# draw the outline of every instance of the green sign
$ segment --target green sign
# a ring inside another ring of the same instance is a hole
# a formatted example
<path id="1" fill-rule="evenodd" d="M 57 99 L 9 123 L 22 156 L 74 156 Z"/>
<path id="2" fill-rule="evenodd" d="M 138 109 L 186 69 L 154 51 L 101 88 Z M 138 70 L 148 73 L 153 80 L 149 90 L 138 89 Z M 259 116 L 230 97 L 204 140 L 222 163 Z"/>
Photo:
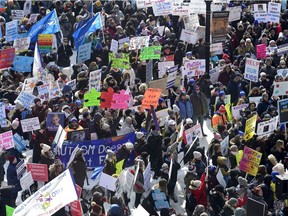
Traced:
<path id="1" fill-rule="evenodd" d="M 152 60 L 154 59 L 159 60 L 161 56 L 161 52 L 162 46 L 151 46 L 149 47 L 144 47 L 141 52 L 140 56 L 140 60 Z"/>

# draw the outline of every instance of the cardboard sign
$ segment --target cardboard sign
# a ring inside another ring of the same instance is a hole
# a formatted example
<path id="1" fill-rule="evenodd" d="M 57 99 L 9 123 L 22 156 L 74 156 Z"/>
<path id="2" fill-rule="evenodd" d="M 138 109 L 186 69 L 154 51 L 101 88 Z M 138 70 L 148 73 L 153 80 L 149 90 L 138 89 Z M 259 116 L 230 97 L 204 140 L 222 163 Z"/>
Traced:
<path id="1" fill-rule="evenodd" d="M 149 36 L 143 36 L 139 37 L 132 37 L 130 40 L 129 50 L 133 50 L 140 49 L 144 47 L 148 47 L 149 45 Z"/>
<path id="2" fill-rule="evenodd" d="M 274 85 L 273 96 L 283 96 L 288 95 L 288 91 L 287 84 L 288 86 L 288 81 L 285 81 L 281 82 L 274 82 Z"/>
<path id="3" fill-rule="evenodd" d="M 241 111 L 248 107 L 249 104 L 240 104 L 242 105 L 234 106 L 232 108 L 232 114 L 233 118 L 238 120 L 239 119 L 242 117 L 240 113 L 240 111 Z"/>
<path id="4" fill-rule="evenodd" d="M 6 24 L 6 42 L 15 41 L 13 40 L 17 39 L 18 35 L 18 21 L 16 20 L 8 22 Z"/>
<path id="5" fill-rule="evenodd" d="M 91 58 L 91 49 L 92 43 L 87 43 L 85 44 L 84 44 L 80 46 L 79 45 L 78 52 L 77 63 L 86 61 L 87 60 Z"/>
<path id="6" fill-rule="evenodd" d="M 259 70 L 260 62 L 254 59 L 248 58 L 247 58 L 245 64 L 245 68 L 244 77 L 247 81 L 248 80 L 255 82 L 258 82 Z"/>
<path id="7" fill-rule="evenodd" d="M 11 12 L 12 20 L 16 20 L 17 21 L 21 20 L 24 16 L 24 10 L 11 10 Z"/>
<path id="8" fill-rule="evenodd" d="M 11 67 L 12 64 L 15 56 L 15 48 L 9 48 L 7 49 L 2 49 L 0 52 L 0 69 L 8 68 Z"/>
<path id="9" fill-rule="evenodd" d="M 257 115 L 255 115 L 253 116 L 246 121 L 245 131 L 244 136 L 244 140 L 246 141 L 250 139 L 254 136 L 255 132 L 257 117 Z"/>
<path id="10" fill-rule="evenodd" d="M 168 69 L 166 69 L 174 66 L 174 61 L 166 61 L 164 62 L 158 62 L 158 78 L 163 78 L 163 77 L 166 73 Z"/>
<path id="11" fill-rule="evenodd" d="M 279 116 L 279 123 L 282 124 L 287 123 L 288 121 L 288 99 L 282 99 L 284 100 L 277 101 L 278 112 Z"/>
<path id="12" fill-rule="evenodd" d="M 23 191 L 24 190 L 28 188 L 34 183 L 31 172 L 28 172 L 24 174 L 20 180 L 20 184 Z"/>
<path id="13" fill-rule="evenodd" d="M 158 101 L 160 97 L 162 91 L 161 89 L 149 88 L 148 88 L 145 93 L 144 96 L 142 103 L 142 110 L 146 109 L 150 109 L 152 105 L 154 108 L 157 107 L 158 103 Z"/>
<path id="14" fill-rule="evenodd" d="M 260 44 L 256 46 L 256 55 L 257 59 L 265 59 L 266 57 L 266 44 Z"/>
<path id="15" fill-rule="evenodd" d="M 27 172 L 31 172 L 33 180 L 35 181 L 48 182 L 48 171 L 47 164 L 39 164 L 31 163 L 27 163 Z"/>
<path id="16" fill-rule="evenodd" d="M 25 119 L 20 121 L 21 123 L 21 125 L 23 132 L 28 132 L 36 130 L 39 130 L 41 128 L 40 125 L 39 119 L 38 117 L 34 117 L 34 118 Z"/>
<path id="17" fill-rule="evenodd" d="M 245 146 L 244 149 L 243 156 L 240 162 L 239 169 L 251 175 L 256 176 L 257 172 L 258 172 L 258 168 L 261 161 L 262 153 L 259 152 Z"/>
<path id="18" fill-rule="evenodd" d="M 101 87 L 101 76 L 102 72 L 101 69 L 100 70 L 92 71 L 89 73 L 89 91 L 93 90 L 91 89 L 93 88 L 97 90 L 98 91 L 100 91 Z"/>
<path id="19" fill-rule="evenodd" d="M 148 47 L 144 47 L 141 51 L 140 58 L 140 60 L 147 60 L 160 59 L 161 55 L 161 52 L 162 46 L 152 46 Z"/>
<path id="20" fill-rule="evenodd" d="M 257 125 L 257 130 L 256 134 L 261 137 L 266 136 L 266 137 L 270 135 L 277 129 L 278 117 L 278 116 L 275 117 L 267 121 L 261 122 L 260 121 Z"/>
<path id="21" fill-rule="evenodd" d="M 268 2 L 268 7 L 267 18 L 267 22 L 279 23 L 280 21 L 281 9 L 281 5 L 280 3 Z"/>
<path id="22" fill-rule="evenodd" d="M 153 77 L 153 61 L 149 61 L 146 65 L 146 83 L 148 84 L 152 81 Z"/>
<path id="23" fill-rule="evenodd" d="M 100 182 L 99 181 L 99 186 L 101 186 L 111 191 L 115 191 L 116 189 L 115 184 L 116 180 L 117 179 L 113 177 L 104 173 L 101 173 Z"/>
<path id="24" fill-rule="evenodd" d="M 183 78 L 186 74 L 188 78 L 190 78 L 194 76 L 199 76 L 204 75 L 205 71 L 205 59 L 199 59 L 195 60 L 187 60 L 184 62 L 184 66 L 182 72 L 182 76 Z"/>
<path id="25" fill-rule="evenodd" d="M 39 34 L 38 37 L 38 46 L 40 54 L 45 54 L 50 53 L 52 49 L 53 39 L 54 35 L 52 34 Z"/>
<path id="26" fill-rule="evenodd" d="M 15 40 L 14 41 L 13 46 L 15 49 L 16 54 L 20 53 L 21 52 L 28 51 L 28 50 L 30 43 L 30 37 L 25 37 L 23 38 L 19 38 Z"/>
<path id="27" fill-rule="evenodd" d="M 17 72 L 31 72 L 33 64 L 34 59 L 33 57 L 25 56 L 15 56 L 13 63 L 13 69 Z"/>
<path id="28" fill-rule="evenodd" d="M 241 18 L 242 9 L 241 6 L 236 6 L 234 7 L 227 7 L 227 11 L 229 11 L 229 14 L 228 21 L 231 22 L 240 20 Z"/>
<path id="29" fill-rule="evenodd" d="M 220 144 L 221 148 L 222 155 L 225 156 L 228 154 L 229 142 L 229 136 L 226 136 L 225 139 L 222 140 Z"/>
<path id="30" fill-rule="evenodd" d="M 9 132 L 5 132 L 1 134 L 0 135 L 0 149 L 10 149 L 14 147 L 13 135 L 12 131 L 7 131 Z"/>
<path id="31" fill-rule="evenodd" d="M 198 39 L 198 35 L 197 32 L 189 31 L 191 30 L 182 29 L 181 31 L 180 40 L 181 40 L 188 43 L 192 44 L 196 44 Z"/>

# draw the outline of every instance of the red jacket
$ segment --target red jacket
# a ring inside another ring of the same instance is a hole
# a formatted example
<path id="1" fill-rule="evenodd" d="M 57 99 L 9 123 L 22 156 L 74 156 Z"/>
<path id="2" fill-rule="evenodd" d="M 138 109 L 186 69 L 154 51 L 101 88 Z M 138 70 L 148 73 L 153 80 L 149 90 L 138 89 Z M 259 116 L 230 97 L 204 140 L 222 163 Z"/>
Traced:
<path id="1" fill-rule="evenodd" d="M 205 191 L 206 186 L 205 179 L 206 175 L 207 174 L 203 173 L 200 179 L 201 183 L 202 183 L 199 189 L 195 190 L 191 190 L 191 192 L 194 196 L 197 202 L 197 205 L 201 204 L 202 205 L 206 208 L 207 206 L 207 202 L 206 189 Z"/>

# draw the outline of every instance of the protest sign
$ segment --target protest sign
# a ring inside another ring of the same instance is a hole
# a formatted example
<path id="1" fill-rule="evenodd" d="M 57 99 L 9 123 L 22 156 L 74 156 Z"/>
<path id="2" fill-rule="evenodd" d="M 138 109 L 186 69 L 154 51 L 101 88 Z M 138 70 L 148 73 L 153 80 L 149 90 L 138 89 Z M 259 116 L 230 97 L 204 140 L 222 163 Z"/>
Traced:
<path id="1" fill-rule="evenodd" d="M 247 81 L 248 80 L 255 82 L 258 82 L 259 69 L 260 63 L 259 61 L 251 58 L 247 58 L 245 62 L 245 68 L 244 77 Z"/>
<path id="2" fill-rule="evenodd" d="M 15 53 L 17 54 L 21 52 L 27 51 L 29 47 L 30 43 L 30 39 L 29 37 L 25 37 L 23 38 L 19 38 L 15 40 L 14 41 L 13 46 L 15 49 Z"/>
<path id="3" fill-rule="evenodd" d="M 265 212 L 266 207 L 265 203 L 264 203 L 259 200 L 253 199 L 249 197 L 247 201 L 247 212 L 246 216 L 266 216 L 265 214 L 266 210 Z M 281 202 L 280 206 L 282 206 L 282 203 L 279 199 L 279 202 Z M 275 201 L 274 206 L 276 206 L 276 202 Z M 284 174 L 283 177 L 285 176 Z M 281 176 L 282 178 L 282 175 Z M 276 177 L 277 179 L 277 176 Z"/>
<path id="4" fill-rule="evenodd" d="M 32 0 L 26 0 L 24 4 L 23 11 L 24 9 L 24 16 L 29 15 L 27 14 L 31 14 L 32 2 Z"/>
<path id="5" fill-rule="evenodd" d="M 27 172 L 31 172 L 33 180 L 35 181 L 48 182 L 48 171 L 47 164 L 41 164 L 31 163 L 27 163 Z"/>
<path id="6" fill-rule="evenodd" d="M 102 73 L 101 68 L 100 70 L 92 71 L 89 73 L 89 91 L 93 90 L 91 89 L 94 88 L 98 91 L 100 91 L 101 87 L 101 75 Z"/>
<path id="7" fill-rule="evenodd" d="M 24 10 L 11 10 L 12 21 L 13 20 L 20 21 L 23 17 L 24 19 Z"/>
<path id="8" fill-rule="evenodd" d="M 257 115 L 255 115 L 253 116 L 246 121 L 246 123 L 244 135 L 244 140 L 246 141 L 250 139 L 254 136 L 255 132 L 257 117 Z"/>
<path id="9" fill-rule="evenodd" d="M 111 51 L 115 53 L 119 52 L 118 51 L 118 41 L 114 40 L 113 38 L 111 42 L 110 51 Z"/>
<path id="10" fill-rule="evenodd" d="M 164 62 L 158 62 L 158 78 L 163 78 L 163 77 L 166 73 L 169 68 L 174 66 L 174 61 L 166 61 Z"/>
<path id="11" fill-rule="evenodd" d="M 57 145 L 57 147 L 61 149 L 66 136 L 67 136 L 67 132 L 65 131 L 61 125 L 59 125 L 58 129 L 55 136 L 53 143 Z"/>
<path id="12" fill-rule="evenodd" d="M 6 24 L 6 42 L 15 41 L 13 40 L 17 39 L 18 35 L 18 21 L 16 20 L 8 22 Z"/>
<path id="13" fill-rule="evenodd" d="M 161 1 L 157 2 L 159 1 L 154 2 L 152 6 L 154 15 L 157 16 L 164 16 L 170 14 L 173 9 L 173 4 L 172 0 L 167 0 L 165 1 Z"/>
<path id="14" fill-rule="evenodd" d="M 49 99 L 49 94 L 50 84 L 48 83 L 46 83 L 40 86 L 37 86 L 38 92 L 38 99 L 39 97 L 42 103 L 45 101 L 48 101 Z"/>
<path id="15" fill-rule="evenodd" d="M 149 191 L 151 186 L 151 178 L 152 174 L 151 167 L 151 163 L 149 162 L 143 173 L 144 181 L 144 185 L 143 187 L 145 191 Z"/>
<path id="16" fill-rule="evenodd" d="M 220 72 L 220 68 L 218 67 L 215 68 L 209 71 L 210 79 L 210 80 L 212 83 L 213 84 L 217 82 L 218 80 L 218 79 Z"/>
<path id="17" fill-rule="evenodd" d="M 226 38 L 227 31 L 227 27 L 229 24 L 228 17 L 229 19 L 229 11 L 218 11 L 212 13 L 212 20 L 211 27 L 212 43 L 214 43 L 225 42 Z"/>
<path id="18" fill-rule="evenodd" d="M 237 21 L 241 19 L 241 16 L 242 10 L 241 6 L 237 6 L 233 7 L 227 7 L 227 11 L 229 11 L 229 15 L 228 20 L 230 22 Z"/>
<path id="19" fill-rule="evenodd" d="M 25 93 L 33 94 L 33 91 L 36 86 L 37 81 L 38 83 L 38 78 L 36 77 L 32 77 L 30 78 L 26 78 L 24 81 L 23 88 L 22 86 L 22 91 L 27 92 Z"/>
<path id="20" fill-rule="evenodd" d="M 40 54 L 45 54 L 50 53 L 52 49 L 53 39 L 54 35 L 52 34 L 39 34 L 38 37 L 38 46 Z"/>
<path id="21" fill-rule="evenodd" d="M 70 209 L 71 213 L 71 216 L 82 216 L 83 214 L 81 203 L 81 202 L 77 200 L 78 201 L 74 201 L 69 204 Z"/>
<path id="22" fill-rule="evenodd" d="M 138 37 L 133 37 L 130 39 L 129 50 L 131 50 L 140 49 L 144 47 L 148 47 L 149 45 L 149 36 L 142 36 Z"/>
<path id="23" fill-rule="evenodd" d="M 199 14 L 205 14 L 206 12 L 206 5 L 204 0 L 194 0 L 190 2 L 191 6 L 190 12 L 192 13 Z"/>
<path id="24" fill-rule="evenodd" d="M 74 90 L 76 89 L 76 85 L 77 83 L 76 79 L 74 79 L 66 83 L 66 85 L 71 87 L 73 91 Z"/>
<path id="25" fill-rule="evenodd" d="M 16 208 L 13 215 L 15 216 L 32 215 L 38 215 L 47 216 L 52 215 L 60 209 L 73 201 L 77 200 L 78 198 L 73 176 L 70 169 L 68 169 L 49 182 L 28 198 Z"/>
<path id="26" fill-rule="evenodd" d="M 33 24 L 37 22 L 37 18 L 39 14 L 37 13 L 32 13 L 30 16 L 29 21 L 28 19 L 28 24 Z"/>
<path id="27" fill-rule="evenodd" d="M 0 52 L 0 69 L 8 68 L 11 67 L 12 64 L 14 59 L 15 53 L 15 48 L 9 48 L 5 49 L 2 49 Z"/>
<path id="28" fill-rule="evenodd" d="M 118 40 L 118 49 L 122 49 L 123 48 L 123 44 L 125 43 L 129 44 L 130 42 L 130 38 L 128 37 L 124 37 L 126 38 L 122 38 Z"/>
<path id="29" fill-rule="evenodd" d="M 287 123 L 288 121 L 288 99 L 284 99 L 282 100 L 278 100 L 277 103 L 279 118 L 279 123 L 282 124 Z"/>
<path id="30" fill-rule="evenodd" d="M 286 77 L 286 76 L 288 73 L 288 68 L 284 69 L 278 69 L 277 71 L 277 75 L 281 75 L 282 77 Z"/>
<path id="31" fill-rule="evenodd" d="M 22 129 L 24 133 L 27 132 L 31 131 L 38 130 L 41 128 L 40 125 L 39 118 L 37 117 L 33 117 L 35 118 L 23 119 L 25 120 L 20 120 Z"/>
<path id="32" fill-rule="evenodd" d="M 267 21 L 267 4 L 254 4 L 254 15 L 255 21 L 256 19 L 259 23 L 263 22 L 261 23 L 266 23 Z"/>
<path id="33" fill-rule="evenodd" d="M 243 156 L 240 162 L 239 169 L 251 175 L 256 176 L 261 159 L 262 155 L 263 154 L 250 148 L 245 146 L 244 149 Z"/>
<path id="34" fill-rule="evenodd" d="M 281 45 L 278 46 L 277 52 L 277 56 L 283 56 L 283 55 L 288 53 L 288 43 Z"/>
<path id="35" fill-rule="evenodd" d="M 28 172 L 24 174 L 20 180 L 20 183 L 22 190 L 26 190 L 28 188 L 34 183 L 31 172 Z"/>
<path id="36" fill-rule="evenodd" d="M 171 14 L 175 16 L 184 16 L 188 14 L 190 14 L 190 9 L 191 7 L 189 2 L 175 2 L 177 1 L 173 2 L 172 6 L 172 10 Z"/>
<path id="37" fill-rule="evenodd" d="M 265 59 L 266 57 L 266 44 L 260 44 L 256 46 L 256 55 L 257 59 Z"/>
<path id="38" fill-rule="evenodd" d="M 6 11 L 5 10 L 5 8 L 6 0 L 0 0 L 0 12 Z"/>
<path id="39" fill-rule="evenodd" d="M 65 122 L 64 124 L 65 118 L 66 118 L 64 113 L 62 112 L 50 112 L 47 114 L 46 123 L 46 129 L 49 131 L 57 131 L 59 127 L 60 126 L 64 127 Z"/>
<path id="40" fill-rule="evenodd" d="M 129 141 L 134 144 L 136 138 L 134 133 L 130 133 L 125 135 L 116 137 L 112 137 L 103 139 L 82 141 L 77 142 L 69 141 L 64 141 L 63 146 L 62 144 L 62 149 L 57 149 L 57 152 L 59 156 L 59 158 L 65 166 L 65 168 L 73 151 L 77 146 L 82 150 L 87 163 L 87 167 L 95 168 L 104 165 L 105 158 L 107 153 L 105 152 L 109 149 L 113 150 L 111 151 L 116 151 L 123 144 Z M 134 164 L 134 154 L 131 154 L 131 156 L 129 160 L 124 162 L 124 166 L 126 167 L 130 165 Z"/>
<path id="41" fill-rule="evenodd" d="M 237 120 L 241 118 L 241 114 L 240 112 L 244 110 L 244 109 L 248 107 L 249 104 L 240 104 L 242 105 L 234 106 L 232 108 L 232 114 L 233 118 Z"/>
<path id="42" fill-rule="evenodd" d="M 95 106 L 99 106 L 100 104 L 100 100 L 101 92 L 97 92 L 95 88 L 91 88 L 93 89 L 89 92 L 85 94 L 84 95 L 84 106 L 88 107 Z"/>
<path id="43" fill-rule="evenodd" d="M 288 81 L 284 81 L 282 82 L 274 82 L 273 96 L 283 96 L 288 95 L 288 91 L 287 84 L 288 86 Z"/>
<path id="44" fill-rule="evenodd" d="M 6 110 L 5 104 L 4 102 L 0 102 L 0 126 L 3 127 L 7 127 L 6 114 L 5 108 Z"/>
<path id="45" fill-rule="evenodd" d="M 116 180 L 117 179 L 113 177 L 109 175 L 108 175 L 105 173 L 101 173 L 100 182 L 99 181 L 99 186 L 102 186 L 104 188 L 114 192 L 116 189 L 115 184 Z"/>
<path id="46" fill-rule="evenodd" d="M 200 76 L 204 74 L 205 72 L 205 59 L 199 59 L 195 60 L 187 60 L 184 62 L 184 66 L 182 72 L 182 76 L 183 78 L 186 74 L 188 78 L 190 78 L 194 76 Z"/>
<path id="47" fill-rule="evenodd" d="M 224 189 L 227 187 L 227 184 L 225 180 L 224 181 L 224 177 L 222 173 L 221 169 L 219 169 L 216 175 L 216 178 L 220 185 L 221 185 L 225 188 Z"/>
<path id="48" fill-rule="evenodd" d="M 152 5 L 155 0 L 136 0 L 136 2 L 137 8 L 142 9 L 140 8 L 145 8 L 152 7 Z"/>
<path id="49" fill-rule="evenodd" d="M 51 99 L 56 97 L 60 97 L 62 96 L 62 92 L 59 86 L 58 79 L 57 81 L 51 82 L 50 83 L 49 94 L 49 98 Z"/>
<path id="50" fill-rule="evenodd" d="M 183 22 L 184 22 L 185 29 L 191 31 L 195 31 L 198 26 L 200 25 L 199 23 L 199 19 L 198 14 L 192 13 L 188 14 L 190 15 L 186 14 L 183 18 Z"/>
<path id="51" fill-rule="evenodd" d="M 194 125 L 192 128 L 190 128 L 184 131 L 184 138 L 186 142 L 188 145 L 192 143 L 195 137 L 203 138 L 202 130 L 201 129 L 201 125 L 199 124 Z"/>
<path id="52" fill-rule="evenodd" d="M 17 72 L 31 72 L 32 70 L 33 63 L 34 59 L 33 57 L 25 56 L 15 56 L 14 58 L 13 65 L 13 69 Z"/>
<path id="53" fill-rule="evenodd" d="M 118 53 L 116 54 L 112 52 L 113 53 L 109 53 L 109 61 L 112 61 L 112 63 L 111 67 L 114 68 L 120 68 L 127 69 L 131 68 L 129 59 L 129 55 L 125 53 Z"/>
<path id="54" fill-rule="evenodd" d="M 211 44 L 210 47 L 210 52 L 212 52 L 216 55 L 222 55 L 223 51 L 223 48 L 222 43 L 213 43 L 215 44 Z"/>
<path id="55" fill-rule="evenodd" d="M 152 105 L 155 109 L 157 107 L 158 103 L 158 101 L 160 97 L 162 91 L 161 89 L 149 88 L 145 91 L 144 97 L 142 101 L 142 110 L 146 109 L 150 109 Z"/>
<path id="56" fill-rule="evenodd" d="M 260 102 L 260 101 L 262 98 L 262 96 L 257 96 L 259 97 L 249 97 L 249 102 L 255 102 L 256 104 L 256 108 Z"/>
<path id="57" fill-rule="evenodd" d="M 223 156 L 226 156 L 228 154 L 229 142 L 229 136 L 226 136 L 225 139 L 222 140 L 220 144 L 221 148 L 221 152 Z"/>
<path id="58" fill-rule="evenodd" d="M 15 209 L 7 205 L 5 205 L 6 216 L 13 216 L 13 213 Z"/>
<path id="59" fill-rule="evenodd" d="M 189 31 L 191 30 L 182 29 L 181 31 L 180 40 L 181 40 L 188 43 L 192 44 L 196 44 L 198 39 L 198 35 L 197 32 Z"/>
<path id="60" fill-rule="evenodd" d="M 150 214 L 143 208 L 141 204 L 139 204 L 137 208 L 132 212 L 132 216 L 141 216 L 139 215 L 144 216 L 149 216 Z"/>
<path id="61" fill-rule="evenodd" d="M 280 21 L 281 9 L 281 5 L 280 3 L 268 2 L 268 8 L 266 20 L 268 22 L 279 23 Z"/>
<path id="62" fill-rule="evenodd" d="M 146 83 L 148 84 L 152 81 L 153 77 L 153 61 L 149 61 L 146 65 Z"/>
<path id="63" fill-rule="evenodd" d="M 1 133 L 0 136 L 0 149 L 10 149 L 14 147 L 13 135 L 12 131 L 6 131 L 8 132 Z"/>
<path id="64" fill-rule="evenodd" d="M 261 137 L 266 136 L 266 137 L 270 135 L 277 129 L 278 117 L 279 116 L 277 116 L 267 121 L 259 122 L 257 125 L 257 130 L 256 134 L 260 137 L 261 135 Z"/>
<path id="65" fill-rule="evenodd" d="M 15 147 L 14 147 L 18 152 L 22 153 L 22 151 L 27 147 L 25 146 L 29 145 L 29 140 L 24 140 L 23 137 L 22 137 L 17 133 L 16 132 L 13 136 L 13 139 Z"/>
<path id="66" fill-rule="evenodd" d="M 77 63 L 83 62 L 89 59 L 90 59 L 91 55 L 91 48 L 92 44 L 91 42 L 89 43 L 84 44 L 80 46 L 79 45 L 77 56 L 78 54 L 77 59 Z"/>
<path id="67" fill-rule="evenodd" d="M 140 56 L 140 60 L 147 60 L 160 59 L 162 46 L 149 46 L 151 47 L 146 47 L 142 48 Z"/>
<path id="68" fill-rule="evenodd" d="M 173 67 L 168 70 L 169 75 L 168 73 L 168 75 L 166 89 L 169 89 L 174 86 L 178 70 L 178 65 L 177 65 Z"/>
<path id="69" fill-rule="evenodd" d="M 168 91 L 166 90 L 167 78 L 166 76 L 166 78 L 154 80 L 149 83 L 148 87 L 151 88 L 158 88 L 162 90 L 162 94 L 168 94 Z"/>
<path id="70" fill-rule="evenodd" d="M 130 99 L 130 95 L 125 93 L 127 92 L 126 91 L 122 89 L 118 95 L 118 93 L 114 93 L 112 99 L 111 108 L 114 109 L 127 109 L 128 107 L 128 103 Z"/>
<path id="71" fill-rule="evenodd" d="M 19 180 L 24 174 L 26 170 L 25 160 L 23 158 L 21 161 L 17 163 L 16 168 L 17 179 Z"/>

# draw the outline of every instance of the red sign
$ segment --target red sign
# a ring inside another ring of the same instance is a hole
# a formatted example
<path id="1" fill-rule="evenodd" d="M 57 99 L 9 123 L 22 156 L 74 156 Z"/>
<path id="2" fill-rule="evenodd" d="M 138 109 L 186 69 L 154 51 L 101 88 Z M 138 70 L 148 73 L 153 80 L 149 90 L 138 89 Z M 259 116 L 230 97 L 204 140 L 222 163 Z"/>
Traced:
<path id="1" fill-rule="evenodd" d="M 27 163 L 27 172 L 31 171 L 32 177 L 34 181 L 48 182 L 48 171 L 47 164 L 39 164 L 31 163 Z"/>
<path id="2" fill-rule="evenodd" d="M 4 49 L 0 51 L 0 69 L 11 67 L 12 64 L 14 60 L 15 52 L 15 48 L 7 48 L 9 49 Z"/>
<path id="3" fill-rule="evenodd" d="M 69 204 L 71 213 L 72 216 L 82 216 L 82 207 L 80 201 L 76 200 L 78 201 L 74 201 Z M 82 188 L 76 184 L 76 188 L 78 196 L 78 198 L 80 198 L 82 190 Z"/>

